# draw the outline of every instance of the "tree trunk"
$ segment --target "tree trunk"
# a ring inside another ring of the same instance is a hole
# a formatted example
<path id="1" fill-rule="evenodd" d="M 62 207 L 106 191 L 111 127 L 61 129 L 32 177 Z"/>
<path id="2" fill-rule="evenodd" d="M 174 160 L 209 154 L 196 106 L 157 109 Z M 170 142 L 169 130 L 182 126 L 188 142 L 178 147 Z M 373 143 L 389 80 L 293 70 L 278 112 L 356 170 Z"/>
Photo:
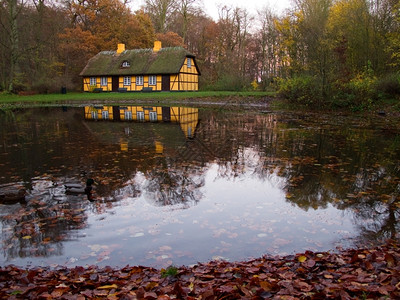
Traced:
<path id="1" fill-rule="evenodd" d="M 9 78 L 8 91 L 11 92 L 14 90 L 14 85 L 15 75 L 18 59 L 18 38 L 17 17 L 19 12 L 17 5 L 17 0 L 8 0 L 9 8 L 10 35 L 10 40 L 9 38 L 10 45 L 9 50 L 10 48 L 10 54 L 11 58 L 10 63 L 10 69 Z"/>

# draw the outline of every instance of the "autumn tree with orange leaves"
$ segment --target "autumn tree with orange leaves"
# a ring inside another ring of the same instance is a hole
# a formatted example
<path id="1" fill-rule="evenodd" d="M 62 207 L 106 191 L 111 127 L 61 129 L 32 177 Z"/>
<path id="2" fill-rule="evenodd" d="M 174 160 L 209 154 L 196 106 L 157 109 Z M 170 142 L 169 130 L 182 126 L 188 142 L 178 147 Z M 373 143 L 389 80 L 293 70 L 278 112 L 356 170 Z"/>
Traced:
<path id="1" fill-rule="evenodd" d="M 60 36 L 62 41 L 61 46 L 66 64 L 66 78 L 76 80 L 75 84 L 78 84 L 79 80 L 76 76 L 85 65 L 88 59 L 100 51 L 116 49 L 118 43 L 125 43 L 128 49 L 137 48 L 150 48 L 155 38 L 155 36 L 150 18 L 141 11 L 133 15 L 125 3 L 118 0 L 104 0 L 96 1 L 92 0 L 86 1 L 68 0 L 66 4 L 71 24 Z"/>
<path id="2" fill-rule="evenodd" d="M 341 0 L 335 1 L 295 0 L 291 9 L 279 15 L 267 7 L 261 8 L 256 19 L 247 9 L 224 5 L 219 8 L 219 17 L 215 20 L 207 16 L 200 0 L 146 0 L 140 10 L 132 12 L 128 1 L 118 0 L 65 0 L 60 3 L 53 0 L 0 0 L 0 91 L 17 92 L 28 90 L 41 93 L 59 91 L 61 86 L 76 90 L 81 90 L 80 72 L 90 57 L 104 50 L 115 50 L 117 43 L 124 43 L 127 49 L 152 47 L 154 40 L 159 39 L 164 46 L 183 46 L 195 55 L 197 63 L 201 71 L 200 89 L 216 90 L 279 89 L 281 95 L 299 103 L 320 105 L 351 106 L 356 109 L 362 109 L 382 97 L 396 97 L 400 94 L 399 61 L 399 4 L 392 0 Z"/>

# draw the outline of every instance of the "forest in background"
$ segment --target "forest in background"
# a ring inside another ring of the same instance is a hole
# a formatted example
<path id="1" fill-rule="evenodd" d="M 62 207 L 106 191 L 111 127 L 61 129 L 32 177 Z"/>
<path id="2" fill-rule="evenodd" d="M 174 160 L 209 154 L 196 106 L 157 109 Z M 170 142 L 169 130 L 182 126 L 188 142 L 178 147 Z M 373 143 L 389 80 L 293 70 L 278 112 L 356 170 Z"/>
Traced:
<path id="1" fill-rule="evenodd" d="M 294 103 L 316 106 L 326 105 L 356 109 L 366 109 L 380 99 L 400 99 L 400 0 L 293 0 L 292 8 L 279 15 L 266 6 L 254 16 L 242 7 L 220 6 L 218 20 L 214 20 L 205 13 L 199 0 L 147 0 L 140 10 L 132 11 L 128 0 L 0 0 L 0 92 L 14 92 L 29 91 L 41 93 L 60 92 L 61 86 L 71 90 L 80 90 L 82 85 L 79 73 L 92 56 L 103 50 L 116 50 L 117 43 L 125 43 L 127 49 L 152 47 L 155 40 L 162 40 L 163 47 L 174 46 L 184 46 L 195 55 L 202 74 L 200 84 L 201 90 L 279 90 L 282 95 Z"/>

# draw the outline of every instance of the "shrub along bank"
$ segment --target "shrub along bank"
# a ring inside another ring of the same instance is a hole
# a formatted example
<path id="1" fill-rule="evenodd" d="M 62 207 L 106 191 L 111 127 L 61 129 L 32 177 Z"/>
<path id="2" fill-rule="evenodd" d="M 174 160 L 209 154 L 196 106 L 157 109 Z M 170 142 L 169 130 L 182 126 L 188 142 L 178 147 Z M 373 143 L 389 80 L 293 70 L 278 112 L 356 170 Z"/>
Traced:
<path id="1" fill-rule="evenodd" d="M 375 77 L 371 72 L 366 71 L 353 78 L 346 80 L 327 82 L 318 77 L 312 76 L 298 76 L 286 79 L 282 79 L 278 80 L 279 95 L 288 100 L 290 104 L 306 106 L 306 107 L 324 109 L 343 109 L 353 111 L 367 111 L 375 109 L 381 105 L 390 106 L 393 110 L 400 111 L 400 74 L 389 74 L 379 78 Z"/>

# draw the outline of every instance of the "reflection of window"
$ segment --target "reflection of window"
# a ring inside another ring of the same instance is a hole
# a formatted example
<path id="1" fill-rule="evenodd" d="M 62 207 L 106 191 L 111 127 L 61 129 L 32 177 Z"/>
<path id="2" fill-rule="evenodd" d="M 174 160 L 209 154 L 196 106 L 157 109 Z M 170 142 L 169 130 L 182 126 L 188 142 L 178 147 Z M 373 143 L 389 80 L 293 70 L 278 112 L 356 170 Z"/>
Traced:
<path id="1" fill-rule="evenodd" d="M 137 120 L 142 121 L 144 121 L 144 112 L 142 111 L 138 111 L 137 114 Z"/>
<path id="2" fill-rule="evenodd" d="M 150 121 L 157 121 L 157 113 L 153 111 L 150 111 L 149 114 Z"/>
<path id="3" fill-rule="evenodd" d="M 125 117 L 125 120 L 132 120 L 132 112 L 130 111 L 125 111 L 125 115 L 124 113 Z"/>
<path id="4" fill-rule="evenodd" d="M 102 111 L 102 119 L 106 119 L 105 120 L 109 119 L 109 112 L 107 111 Z"/>
<path id="5" fill-rule="evenodd" d="M 191 68 L 191 58 L 187 58 L 187 67 L 190 68 Z"/>
<path id="6" fill-rule="evenodd" d="M 130 67 L 130 63 L 128 61 L 124 61 L 122 64 L 122 67 L 127 68 L 125 67 Z"/>
<path id="7" fill-rule="evenodd" d="M 156 85 L 157 77 L 155 76 L 149 76 L 149 85 Z"/>
<path id="8" fill-rule="evenodd" d="M 189 138 L 193 137 L 192 136 L 192 129 L 190 125 L 188 128 L 188 132 L 187 133 Z"/>
<path id="9" fill-rule="evenodd" d="M 101 86 L 107 86 L 107 77 L 101 77 Z"/>
<path id="10" fill-rule="evenodd" d="M 97 112 L 96 111 L 92 111 L 91 113 L 92 119 L 97 119 L 98 117 Z"/>
<path id="11" fill-rule="evenodd" d="M 96 84 L 96 77 L 90 77 L 90 84 L 91 86 L 95 86 Z"/>
<path id="12" fill-rule="evenodd" d="M 131 77 L 129 76 L 124 76 L 123 85 L 126 86 L 130 86 L 131 84 Z"/>
<path id="13" fill-rule="evenodd" d="M 120 143 L 120 147 L 121 151 L 128 151 L 128 143 L 125 141 L 121 141 Z"/>
<path id="14" fill-rule="evenodd" d="M 136 76 L 136 85 L 143 85 L 143 76 Z"/>

